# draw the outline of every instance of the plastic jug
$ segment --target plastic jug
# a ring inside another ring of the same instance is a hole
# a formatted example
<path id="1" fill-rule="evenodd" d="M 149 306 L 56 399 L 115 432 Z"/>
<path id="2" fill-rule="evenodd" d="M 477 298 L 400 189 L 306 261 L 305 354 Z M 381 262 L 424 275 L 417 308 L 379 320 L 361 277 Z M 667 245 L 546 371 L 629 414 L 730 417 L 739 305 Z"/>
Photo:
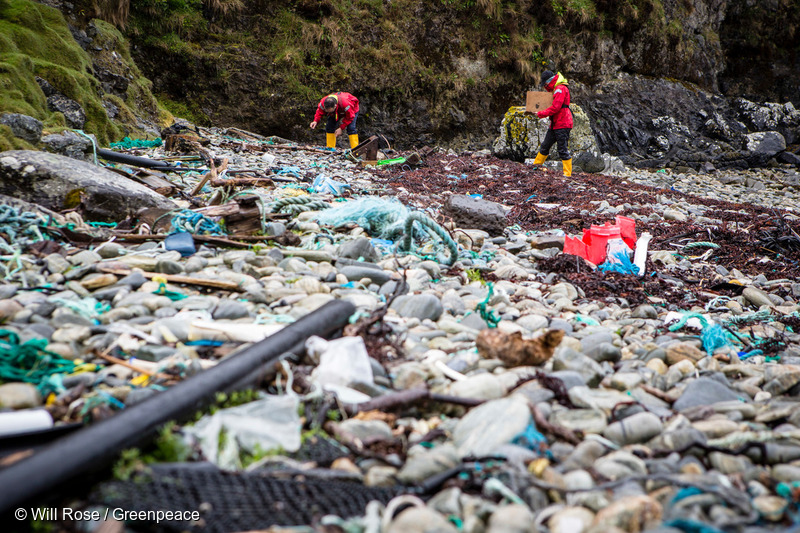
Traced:
<path id="1" fill-rule="evenodd" d="M 615 224 L 607 223 L 601 226 L 591 225 L 589 229 L 584 229 L 581 240 L 566 236 L 563 251 L 568 254 L 577 255 L 596 265 L 602 264 L 606 259 L 608 242 L 619 238 L 631 249 L 635 249 L 636 243 L 635 220 L 624 216 L 616 216 Z"/>
<path id="2" fill-rule="evenodd" d="M 608 241 L 614 239 L 621 239 L 621 234 L 619 226 L 607 223 L 602 226 L 592 225 L 588 230 L 584 230 L 584 236 L 583 241 L 587 244 L 588 250 L 588 260 L 596 265 L 603 263 L 606 257 Z"/>

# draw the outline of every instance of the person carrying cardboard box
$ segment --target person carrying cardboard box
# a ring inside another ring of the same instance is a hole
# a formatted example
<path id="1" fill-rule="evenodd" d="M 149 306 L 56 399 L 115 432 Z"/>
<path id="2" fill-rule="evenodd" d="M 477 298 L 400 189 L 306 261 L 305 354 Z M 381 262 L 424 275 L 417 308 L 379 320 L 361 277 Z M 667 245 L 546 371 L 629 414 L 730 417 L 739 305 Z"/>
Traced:
<path id="1" fill-rule="evenodd" d="M 310 129 L 315 129 L 318 123 L 327 115 L 326 130 L 327 148 L 335 148 L 337 137 L 347 130 L 351 149 L 359 144 L 356 126 L 359 110 L 359 100 L 350 93 L 342 92 L 336 92 L 322 98 L 317 107 L 314 119 L 310 124 Z"/>
<path id="2" fill-rule="evenodd" d="M 546 69 L 541 75 L 541 83 L 545 90 L 553 93 L 553 103 L 547 108 L 536 113 L 539 118 L 550 117 L 551 124 L 541 145 L 534 161 L 534 165 L 540 165 L 544 163 L 548 156 L 553 144 L 557 144 L 558 152 L 562 162 L 564 176 L 571 176 L 572 170 L 572 160 L 569 153 L 568 144 L 570 133 L 573 126 L 573 117 L 569 106 L 571 99 L 567 79 L 560 73 L 555 73 Z"/>

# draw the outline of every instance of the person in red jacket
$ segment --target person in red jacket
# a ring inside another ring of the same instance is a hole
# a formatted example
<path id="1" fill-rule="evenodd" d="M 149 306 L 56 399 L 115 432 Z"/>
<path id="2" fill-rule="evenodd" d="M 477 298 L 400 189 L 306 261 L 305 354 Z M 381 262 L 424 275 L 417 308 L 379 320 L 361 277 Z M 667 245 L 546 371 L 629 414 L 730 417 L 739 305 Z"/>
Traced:
<path id="1" fill-rule="evenodd" d="M 359 110 L 359 100 L 351 94 L 344 92 L 336 92 L 328 95 L 321 99 L 317 107 L 314 119 L 310 124 L 311 129 L 315 128 L 325 115 L 327 117 L 326 128 L 327 148 L 335 148 L 337 138 L 343 131 L 347 131 L 351 149 L 359 144 L 356 126 Z"/>
<path id="2" fill-rule="evenodd" d="M 537 112 L 538 118 L 550 117 L 551 124 L 541 145 L 534 161 L 534 165 L 540 165 L 545 162 L 553 145 L 557 143 L 558 152 L 562 161 L 564 176 L 571 176 L 572 170 L 572 160 L 569 153 L 568 144 L 570 133 L 573 126 L 573 117 L 569 106 L 571 99 L 567 79 L 560 73 L 555 73 L 546 69 L 541 76 L 541 82 L 547 92 L 553 92 L 553 104 L 546 109 Z"/>

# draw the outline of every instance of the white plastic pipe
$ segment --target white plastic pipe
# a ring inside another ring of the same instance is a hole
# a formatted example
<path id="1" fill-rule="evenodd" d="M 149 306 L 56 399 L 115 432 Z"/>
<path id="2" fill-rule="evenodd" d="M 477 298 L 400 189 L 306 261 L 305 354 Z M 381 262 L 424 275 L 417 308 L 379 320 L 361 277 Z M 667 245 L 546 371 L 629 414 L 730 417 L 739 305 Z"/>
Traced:
<path id="1" fill-rule="evenodd" d="M 53 426 L 53 420 L 49 412 L 44 409 L 28 409 L 16 411 L 0 413 L 0 437 L 23 434 L 34 431 L 46 429 Z"/>

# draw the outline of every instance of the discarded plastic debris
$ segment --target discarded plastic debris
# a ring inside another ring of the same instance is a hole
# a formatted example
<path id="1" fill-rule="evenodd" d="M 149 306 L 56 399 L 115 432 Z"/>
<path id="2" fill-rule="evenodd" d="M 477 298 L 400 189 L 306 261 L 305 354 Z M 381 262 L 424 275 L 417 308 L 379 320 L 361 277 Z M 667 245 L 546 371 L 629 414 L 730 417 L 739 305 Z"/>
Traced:
<path id="1" fill-rule="evenodd" d="M 403 231 L 403 225 L 409 213 L 409 209 L 398 200 L 393 198 L 389 199 L 374 197 L 364 197 L 351 200 L 319 213 L 316 220 L 321 224 L 337 227 L 349 223 L 354 223 L 362 227 L 372 237 L 395 240 L 401 236 Z"/>
<path id="2" fill-rule="evenodd" d="M 57 373 L 68 373 L 74 370 L 76 365 L 74 361 L 65 359 L 58 355 L 45 349 L 48 343 L 47 339 L 32 339 L 20 344 L 18 335 L 13 331 L 2 329 L 0 333 L 0 379 L 7 381 L 21 381 L 40 385 L 49 375 Z"/>
<path id="3" fill-rule="evenodd" d="M 195 320 L 191 324 L 189 330 L 188 338 L 190 341 L 203 340 L 218 340 L 234 342 L 258 342 L 282 329 L 286 325 L 278 324 L 247 324 L 231 322 Z"/>
<path id="4" fill-rule="evenodd" d="M 399 157 L 397 158 L 381 160 L 376 163 L 378 165 L 393 165 L 407 162 L 405 157 Z"/>
<path id="5" fill-rule="evenodd" d="M 347 386 L 357 382 L 371 383 L 373 379 L 373 374 L 365 344 L 362 337 L 344 337 L 329 341 L 313 335 L 306 342 L 306 348 L 309 356 L 319 360 L 319 364 L 312 373 L 314 380 L 324 387 L 328 385 L 338 385 Z"/>
<path id="6" fill-rule="evenodd" d="M 635 221 L 627 217 L 617 215 L 615 224 L 607 223 L 603 226 L 591 225 L 589 229 L 584 229 L 582 239 L 578 239 L 566 236 L 563 251 L 568 254 L 577 255 L 596 265 L 600 265 L 605 260 L 609 241 L 620 238 L 631 249 L 636 245 Z"/>
<path id="7" fill-rule="evenodd" d="M 413 226 L 414 222 L 418 222 L 441 239 L 449 251 L 449 257 L 445 257 L 441 254 L 437 254 L 436 259 L 439 262 L 446 265 L 451 265 L 457 260 L 458 254 L 457 244 L 439 224 L 420 212 L 413 212 L 408 215 L 405 224 L 405 237 L 401 244 L 401 250 L 408 252 L 412 251 L 413 233 Z"/>
<path id="8" fill-rule="evenodd" d="M 373 379 L 373 374 L 364 342 L 361 337 L 344 337 L 330 341 L 326 341 L 320 337 L 312 336 L 306 342 L 306 350 L 310 357 L 319 360 L 319 364 L 312 373 L 312 380 L 325 390 L 335 393 L 341 402 L 348 403 L 360 403 L 368 401 L 370 397 L 349 387 L 353 384 L 360 383 L 371 383 Z"/>
<path id="9" fill-rule="evenodd" d="M 162 146 L 163 143 L 160 137 L 154 140 L 136 139 L 132 139 L 126 136 L 119 142 L 112 142 L 108 145 L 112 148 L 128 149 L 135 148 L 150 148 Z"/>
<path id="10" fill-rule="evenodd" d="M 194 254 L 196 250 L 193 237 L 189 232 L 176 232 L 168 235 L 164 240 L 165 249 L 169 251 L 178 251 L 183 258 Z"/>
<path id="11" fill-rule="evenodd" d="M 267 396 L 261 399 L 235 407 L 224 409 L 203 418 L 193 426 L 184 427 L 184 433 L 198 440 L 200 449 L 205 459 L 225 469 L 238 470 L 242 468 L 240 457 L 242 451 L 252 454 L 267 452 L 271 450 L 280 449 L 291 452 L 299 450 L 301 442 L 300 433 L 301 425 L 298 413 L 299 398 L 293 393 L 280 396 Z"/>
<path id="12" fill-rule="evenodd" d="M 638 275 L 643 277 L 646 262 L 649 243 L 653 236 L 648 232 L 644 232 L 636 242 L 633 263 L 638 269 Z"/>
<path id="13" fill-rule="evenodd" d="M 187 209 L 183 209 L 174 215 L 171 222 L 174 229 L 179 232 L 186 232 L 196 234 L 224 235 L 224 232 L 217 222 L 201 213 Z"/>
<path id="14" fill-rule="evenodd" d="M 342 196 L 346 189 L 351 189 L 351 185 L 336 181 L 320 173 L 314 180 L 311 187 L 314 192 L 324 194 L 331 194 L 334 196 Z"/>
<path id="15" fill-rule="evenodd" d="M 617 250 L 616 252 L 608 254 L 607 261 L 599 265 L 598 269 L 605 272 L 611 271 L 623 274 L 633 275 L 637 275 L 639 271 L 637 266 L 631 262 L 628 252 L 624 250 Z M 619 240 L 623 247 L 627 246 Z M 611 243 L 608 247 L 611 248 Z"/>
<path id="16" fill-rule="evenodd" d="M 712 355 L 714 351 L 720 348 L 731 345 L 730 334 L 720 325 L 710 320 L 705 316 L 698 313 L 686 313 L 682 315 L 671 311 L 665 318 L 665 323 L 673 321 L 677 318 L 679 320 L 674 324 L 670 325 L 668 329 L 674 332 L 686 325 L 693 327 L 702 329 L 701 338 L 702 344 L 708 355 Z"/>
<path id="17" fill-rule="evenodd" d="M 0 437 L 15 435 L 46 429 L 53 426 L 53 421 L 52 417 L 48 411 L 44 409 L 28 409 L 17 411 L 0 413 Z"/>

